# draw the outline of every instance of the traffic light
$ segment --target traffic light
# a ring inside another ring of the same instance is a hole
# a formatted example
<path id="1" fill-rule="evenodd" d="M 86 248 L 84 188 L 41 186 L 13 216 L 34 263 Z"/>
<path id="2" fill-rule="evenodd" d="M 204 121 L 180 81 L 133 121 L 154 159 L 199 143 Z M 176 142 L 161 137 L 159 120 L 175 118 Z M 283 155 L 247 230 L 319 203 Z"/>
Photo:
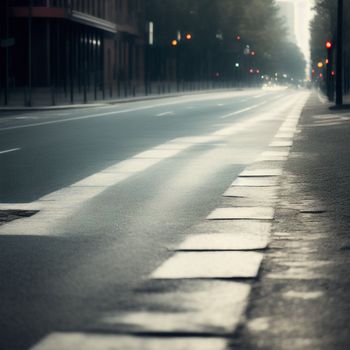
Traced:
<path id="1" fill-rule="evenodd" d="M 330 41 L 326 41 L 326 47 L 327 49 L 331 49 L 332 47 L 332 42 Z"/>
<path id="2" fill-rule="evenodd" d="M 187 33 L 185 36 L 186 40 L 191 40 L 192 38 L 192 34 L 191 33 Z"/>
<path id="3" fill-rule="evenodd" d="M 178 45 L 178 41 L 175 39 L 174 38 L 171 42 L 171 45 L 175 47 L 176 46 Z"/>
<path id="4" fill-rule="evenodd" d="M 237 41 L 240 41 L 241 40 L 241 36 L 239 35 L 237 35 L 236 38 Z"/>

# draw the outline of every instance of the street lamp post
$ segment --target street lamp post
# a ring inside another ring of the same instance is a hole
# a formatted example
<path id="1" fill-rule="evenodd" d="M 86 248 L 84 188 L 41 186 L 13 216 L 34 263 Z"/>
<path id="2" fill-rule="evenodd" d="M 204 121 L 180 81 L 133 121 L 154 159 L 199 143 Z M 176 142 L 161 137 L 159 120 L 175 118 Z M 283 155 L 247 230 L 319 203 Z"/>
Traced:
<path id="1" fill-rule="evenodd" d="M 33 1 L 29 0 L 29 4 L 28 23 L 28 98 L 27 103 L 30 108 L 32 104 L 32 13 Z"/>
<path id="2" fill-rule="evenodd" d="M 8 105 L 9 89 L 9 45 L 6 45 L 5 58 L 6 69 L 5 76 L 5 102 L 4 100 L 5 105 Z M 5 37 L 8 41 L 9 35 L 9 0 L 6 0 L 5 10 L 6 12 L 6 17 L 5 22 L 6 20 L 5 27 Z"/>
<path id="3" fill-rule="evenodd" d="M 344 7 L 343 0 L 338 0 L 337 19 L 337 46 L 336 69 L 336 105 L 340 107 L 343 103 L 343 9 Z"/>
<path id="4" fill-rule="evenodd" d="M 333 46 L 331 41 L 327 41 L 326 44 L 327 53 L 326 70 L 326 78 L 327 94 L 329 101 L 334 101 L 334 93 L 333 78 L 332 74 L 333 70 Z"/>

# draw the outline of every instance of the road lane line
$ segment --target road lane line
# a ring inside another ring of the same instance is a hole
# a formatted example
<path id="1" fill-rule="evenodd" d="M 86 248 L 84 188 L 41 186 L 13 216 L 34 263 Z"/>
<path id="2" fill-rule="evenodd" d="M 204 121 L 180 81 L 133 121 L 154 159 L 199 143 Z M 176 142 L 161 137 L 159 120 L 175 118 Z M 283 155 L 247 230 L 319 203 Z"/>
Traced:
<path id="1" fill-rule="evenodd" d="M 92 350 L 104 350 L 108 349 L 119 350 L 150 350 L 155 349 L 178 350 L 184 349 L 199 350 L 227 350 L 227 339 L 223 338 L 213 337 L 208 338 L 196 336 L 190 336 L 180 337 L 176 335 L 164 337 L 160 337 L 155 335 L 151 336 L 119 335 L 87 332 L 83 333 L 74 332 L 64 333 L 55 332 L 49 334 L 38 344 L 30 348 L 30 350 Z"/>
<path id="2" fill-rule="evenodd" d="M 22 148 L 12 148 L 14 149 L 3 150 L 5 151 L 0 151 L 0 154 L 4 154 L 12 152 L 18 151 Z"/>
<path id="3" fill-rule="evenodd" d="M 174 112 L 172 111 L 167 111 L 169 112 L 160 113 L 155 116 L 160 117 L 168 115 L 174 115 Z"/>
<path id="4" fill-rule="evenodd" d="M 259 105 L 254 105 L 252 106 L 235 112 L 230 113 L 220 117 L 222 119 L 224 119 L 235 115 L 240 114 L 253 109 L 259 107 Z"/>
<path id="5" fill-rule="evenodd" d="M 229 137 L 247 128 L 255 123 L 263 122 L 267 117 L 271 119 L 271 114 L 259 114 L 252 116 L 245 120 L 202 137 L 182 137 L 173 139 L 165 143 L 137 154 L 130 158 L 124 161 L 116 163 L 71 185 L 54 192 L 37 200 L 33 205 L 39 205 L 43 209 L 34 217 L 7 224 L 0 228 L 0 234 L 23 234 L 48 235 L 52 235 L 54 230 L 56 234 L 61 234 L 60 229 L 57 223 L 63 220 L 75 210 L 79 209 L 81 205 L 95 197 L 110 187 L 124 181 L 139 172 L 147 169 L 164 160 L 172 157 L 187 149 L 200 143 L 208 143 Z M 293 99 L 288 102 L 291 104 L 295 101 Z M 179 145 L 179 147 L 174 147 L 174 145 Z M 284 106 L 283 109 L 289 108 Z"/>
<path id="6" fill-rule="evenodd" d="M 101 113 L 89 115 L 67 118 L 36 123 L 31 123 L 23 125 L 19 125 L 10 127 L 0 128 L 0 131 L 6 131 L 20 129 L 56 124 L 75 121 L 80 120 L 90 119 L 100 117 L 116 115 L 152 109 L 160 107 L 187 103 L 191 101 L 183 100 L 178 101 L 174 101 L 165 103 L 160 103 L 152 105 L 132 108 L 121 110 Z M 232 96 L 223 97 L 225 96 L 219 96 L 215 97 L 216 95 L 211 98 L 214 99 L 225 98 L 229 98 Z M 198 102 L 204 99 L 203 95 L 201 98 L 197 98 L 194 102 Z M 189 109 L 196 108 L 194 107 L 186 107 Z M 266 104 L 273 101 L 267 101 Z M 261 104 L 255 106 L 258 107 L 263 104 Z M 254 106 L 250 108 L 255 108 Z M 241 113 L 245 111 L 240 111 Z"/>
<path id="7" fill-rule="evenodd" d="M 259 98 L 265 95 L 266 95 L 266 93 L 263 93 L 253 96 L 254 99 Z"/>

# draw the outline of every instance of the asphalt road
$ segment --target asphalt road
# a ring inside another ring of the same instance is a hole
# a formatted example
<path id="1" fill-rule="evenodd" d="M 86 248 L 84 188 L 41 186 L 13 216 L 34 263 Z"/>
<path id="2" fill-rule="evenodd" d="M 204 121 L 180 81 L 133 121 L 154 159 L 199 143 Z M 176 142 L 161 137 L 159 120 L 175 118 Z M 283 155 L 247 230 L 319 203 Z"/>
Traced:
<path id="1" fill-rule="evenodd" d="M 51 331 L 67 331 L 81 329 L 103 311 L 136 308 L 132 293 L 156 267 L 170 255 L 168 248 L 182 240 L 188 228 L 204 219 L 217 205 L 223 192 L 244 168 L 251 163 L 266 149 L 294 102 L 298 101 L 301 92 L 292 90 L 265 91 L 259 90 L 248 90 L 194 95 L 87 109 L 9 114 L 0 116 L 0 199 L 0 208 L 18 208 L 26 202 L 25 208 L 35 209 L 46 203 L 43 197 L 53 193 L 59 205 L 57 212 L 51 208 L 45 216 L 34 216 L 31 227 L 13 222 L 2 226 L 0 230 L 1 251 L 0 256 L 0 300 L 1 328 L 0 349 L 8 350 L 27 349 Z M 123 181 L 99 183 L 106 169 L 111 169 L 126 160 Z M 73 197 L 57 192 L 74 184 L 76 193 Z M 72 205 L 65 204 L 78 196 L 79 200 Z M 7 225 L 12 225 L 13 231 L 6 232 Z"/>

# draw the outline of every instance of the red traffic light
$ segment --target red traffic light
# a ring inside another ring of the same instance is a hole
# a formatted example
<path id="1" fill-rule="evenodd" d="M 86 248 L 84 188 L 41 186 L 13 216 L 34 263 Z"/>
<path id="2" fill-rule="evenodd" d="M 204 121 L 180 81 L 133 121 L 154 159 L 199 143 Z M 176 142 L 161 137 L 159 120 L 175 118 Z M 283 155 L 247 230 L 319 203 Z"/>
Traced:
<path id="1" fill-rule="evenodd" d="M 239 35 L 237 35 L 236 38 L 237 41 L 240 41 L 241 40 L 241 36 Z"/>
<path id="2" fill-rule="evenodd" d="M 331 49 L 332 48 L 332 44 L 331 41 L 326 41 L 326 47 L 327 49 Z"/>

